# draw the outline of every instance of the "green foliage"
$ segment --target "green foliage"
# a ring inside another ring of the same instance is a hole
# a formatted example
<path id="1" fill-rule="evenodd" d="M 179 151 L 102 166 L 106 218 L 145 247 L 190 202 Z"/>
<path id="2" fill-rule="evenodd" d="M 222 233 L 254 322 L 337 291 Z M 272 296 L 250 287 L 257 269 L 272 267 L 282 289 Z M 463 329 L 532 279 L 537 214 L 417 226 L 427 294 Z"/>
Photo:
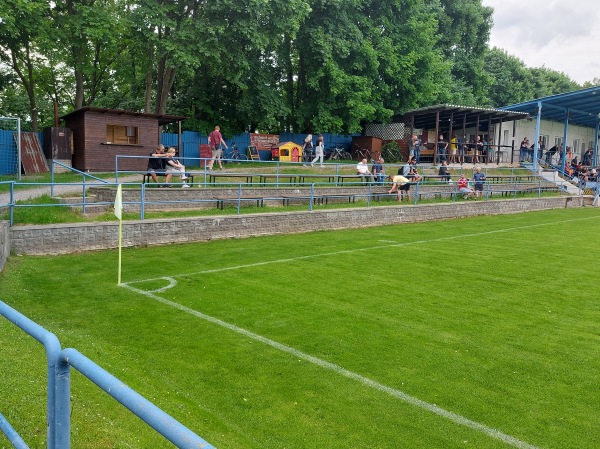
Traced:
<path id="1" fill-rule="evenodd" d="M 7 0 L 1 3 L 0 58 L 2 62 L 0 108 L 4 115 L 25 117 L 23 129 L 35 129 L 53 124 L 53 102 L 57 101 L 60 115 L 85 105 L 187 116 L 183 128 L 208 132 L 218 123 L 227 135 L 246 130 L 349 133 L 361 132 L 366 122 L 389 122 L 393 116 L 415 108 L 438 103 L 499 106 L 579 87 L 563 74 L 545 68 L 527 69 L 521 62 L 488 47 L 492 10 L 479 0 L 368 0 L 364 1 L 280 0 L 169 1 L 143 0 L 66 0 L 58 3 L 45 0 Z"/>
<path id="2" fill-rule="evenodd" d="M 391 141 L 384 144 L 381 149 L 381 154 L 384 159 L 385 163 L 393 163 L 402 162 L 402 156 L 400 151 L 400 147 L 396 141 Z"/>

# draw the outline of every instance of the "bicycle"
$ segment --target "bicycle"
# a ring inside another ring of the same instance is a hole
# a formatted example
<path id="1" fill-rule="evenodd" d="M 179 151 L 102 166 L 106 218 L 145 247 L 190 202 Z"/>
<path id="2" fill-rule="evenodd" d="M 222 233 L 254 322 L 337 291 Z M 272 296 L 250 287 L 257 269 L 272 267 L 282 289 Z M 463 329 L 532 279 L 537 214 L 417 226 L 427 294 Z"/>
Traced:
<path id="1" fill-rule="evenodd" d="M 358 160 L 367 159 L 365 160 L 370 161 L 371 159 L 371 152 L 369 149 L 365 148 L 356 147 L 358 158 Z"/>
<path id="2" fill-rule="evenodd" d="M 244 161 L 248 160 L 248 157 L 244 154 L 240 153 L 236 144 L 232 142 L 231 147 L 231 152 L 226 154 L 224 158 L 224 161 Z"/>
<path id="3" fill-rule="evenodd" d="M 325 152 L 326 160 L 352 160 L 351 154 L 344 149 L 346 148 L 336 145 L 335 147 L 327 149 Z"/>

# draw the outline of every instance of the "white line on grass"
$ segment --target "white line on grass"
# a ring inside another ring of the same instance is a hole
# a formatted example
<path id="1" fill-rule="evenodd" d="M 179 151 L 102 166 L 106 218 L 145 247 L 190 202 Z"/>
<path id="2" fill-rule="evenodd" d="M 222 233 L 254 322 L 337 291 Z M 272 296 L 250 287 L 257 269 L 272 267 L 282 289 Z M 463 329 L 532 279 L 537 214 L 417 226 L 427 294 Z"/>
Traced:
<path id="1" fill-rule="evenodd" d="M 260 342 L 326 369 L 333 371 L 341 375 L 354 380 L 405 402 L 443 417 L 455 423 L 483 433 L 514 447 L 521 449 L 540 449 L 536 447 L 488 426 L 474 421 L 425 401 L 419 399 L 406 393 L 377 382 L 337 365 L 315 357 L 293 348 L 203 313 L 156 295 L 152 292 L 141 290 L 125 283 L 121 285 L 135 292 L 182 311 Z M 172 285 L 176 285 L 176 280 L 169 277 L 162 277 Z"/>
<path id="2" fill-rule="evenodd" d="M 361 252 L 377 250 L 396 247 L 403 247 L 415 245 L 435 243 L 464 238 L 469 238 L 488 235 L 503 233 L 549 225 L 567 223 L 585 220 L 600 218 L 599 216 L 575 219 L 563 220 L 554 222 L 542 223 L 524 226 L 501 229 L 481 232 L 443 237 L 427 240 L 420 240 L 409 242 L 398 242 L 388 241 L 390 244 L 376 246 L 365 248 L 360 248 L 308 255 L 294 257 L 234 266 L 211 269 L 190 273 L 170 276 L 176 278 L 215 273 L 262 266 L 266 265 L 292 262 L 302 260 L 341 255 L 342 254 L 350 254 L 356 252 Z M 155 280 L 156 278 L 142 280 L 132 281 L 126 284 L 133 284 L 146 282 Z M 164 290 L 168 289 L 170 287 L 165 287 Z"/>

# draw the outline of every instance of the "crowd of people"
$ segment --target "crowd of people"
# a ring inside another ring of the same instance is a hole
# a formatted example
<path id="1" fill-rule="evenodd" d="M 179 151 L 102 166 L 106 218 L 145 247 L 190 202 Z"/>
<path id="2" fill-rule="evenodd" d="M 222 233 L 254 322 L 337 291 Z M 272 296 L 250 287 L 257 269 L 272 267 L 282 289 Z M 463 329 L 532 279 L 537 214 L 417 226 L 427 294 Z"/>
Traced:
<path id="1" fill-rule="evenodd" d="M 548 165 L 555 165 L 562 168 L 564 161 L 564 168 L 565 174 L 583 186 L 588 182 L 597 182 L 600 167 L 593 167 L 593 148 L 588 148 L 583 155 L 580 162 L 570 146 L 567 145 L 563 154 L 561 144 L 556 144 L 547 150 L 541 138 L 537 147 L 537 157 L 541 162 L 542 160 Z M 532 162 L 535 155 L 535 145 L 530 144 L 528 137 L 526 137 L 521 141 L 520 148 L 520 162 Z M 555 158 L 558 154 L 558 159 Z"/>

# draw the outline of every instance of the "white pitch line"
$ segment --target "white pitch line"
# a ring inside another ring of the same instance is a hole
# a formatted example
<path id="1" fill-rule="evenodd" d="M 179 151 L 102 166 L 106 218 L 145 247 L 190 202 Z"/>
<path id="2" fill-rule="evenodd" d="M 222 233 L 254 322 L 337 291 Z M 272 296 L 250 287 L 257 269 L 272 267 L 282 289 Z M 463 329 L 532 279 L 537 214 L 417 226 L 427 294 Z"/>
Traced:
<path id="1" fill-rule="evenodd" d="M 212 323 L 223 327 L 257 341 L 326 369 L 333 371 L 343 376 L 357 381 L 365 385 L 412 405 L 438 415 L 455 423 L 483 433 L 504 443 L 520 449 L 539 449 L 538 447 L 531 445 L 505 433 L 452 412 L 435 405 L 419 399 L 404 392 L 387 386 L 337 365 L 310 355 L 289 346 L 280 343 L 203 313 L 158 296 L 151 292 L 138 289 L 127 284 L 120 284 L 128 289 L 164 304 Z M 177 281 L 168 277 L 163 278 L 172 284 Z"/>
<path id="2" fill-rule="evenodd" d="M 338 255 L 377 250 L 396 247 L 403 247 L 415 245 L 435 243 L 465 238 L 469 238 L 488 235 L 503 233 L 549 225 L 567 223 L 592 219 L 598 219 L 600 216 L 566 220 L 509 228 L 443 237 L 427 240 L 420 240 L 409 242 L 392 242 L 388 244 L 364 248 L 357 248 L 324 253 L 319 253 L 282 259 L 278 259 L 248 264 L 204 270 L 185 274 L 173 275 L 170 278 L 177 278 L 222 272 L 282 263 L 286 263 L 323 257 L 338 256 Z M 128 282 L 127 285 L 146 282 L 155 280 L 155 278 L 140 280 Z"/>

